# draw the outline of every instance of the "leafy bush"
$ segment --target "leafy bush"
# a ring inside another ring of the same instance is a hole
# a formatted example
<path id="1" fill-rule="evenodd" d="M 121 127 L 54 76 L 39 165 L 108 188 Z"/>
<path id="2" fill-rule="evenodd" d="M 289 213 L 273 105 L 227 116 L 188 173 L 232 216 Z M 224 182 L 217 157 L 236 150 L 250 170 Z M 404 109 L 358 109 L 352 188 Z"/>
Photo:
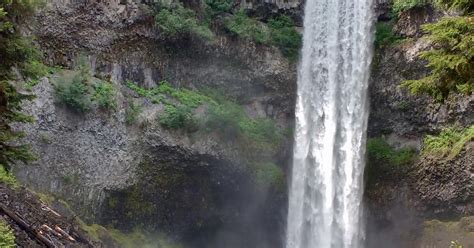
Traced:
<path id="1" fill-rule="evenodd" d="M 453 10 L 461 11 L 468 14 L 474 12 L 474 2 L 471 0 L 435 0 L 436 5 L 442 9 Z"/>
<path id="2" fill-rule="evenodd" d="M 160 116 L 160 124 L 167 128 L 176 129 L 191 127 L 194 125 L 194 121 L 192 112 L 191 112 L 190 108 L 181 105 L 175 106 L 171 105 L 167 105 L 165 108 L 165 112 L 164 114 Z"/>
<path id="3" fill-rule="evenodd" d="M 60 77 L 57 82 L 55 88 L 55 93 L 60 103 L 64 104 L 79 112 L 85 112 L 91 109 L 91 100 L 89 94 L 89 88 L 87 82 L 84 78 L 84 76 L 79 73 L 75 73 L 72 79 L 68 81 L 66 77 Z"/>
<path id="4" fill-rule="evenodd" d="M 376 25 L 375 42 L 375 46 L 378 48 L 389 46 L 395 43 L 402 38 L 396 35 L 393 31 L 393 23 L 391 22 L 377 22 Z"/>
<path id="5" fill-rule="evenodd" d="M 93 101 L 97 102 L 98 106 L 103 108 L 112 110 L 116 110 L 117 106 L 116 97 L 116 91 L 114 87 L 111 83 L 101 81 L 95 85 L 95 92 L 92 98 Z"/>
<path id="6" fill-rule="evenodd" d="M 190 35 L 194 35 L 200 38 L 207 40 L 212 40 L 214 36 L 212 32 L 209 27 L 202 23 L 197 19 L 196 14 L 193 10 L 183 7 L 182 3 L 178 3 L 168 8 L 161 8 L 155 16 L 155 22 L 158 26 L 164 35 L 173 38 L 182 38 Z"/>
<path id="7" fill-rule="evenodd" d="M 432 70 L 431 75 L 418 80 L 408 80 L 401 85 L 408 88 L 414 94 L 427 93 L 439 101 L 443 101 L 451 92 L 462 92 L 467 94 L 471 94 L 474 87 L 474 25 L 471 17 L 446 17 L 436 23 L 424 25 L 423 28 L 429 34 L 424 37 L 431 42 L 435 47 L 431 50 L 420 53 L 420 57 L 425 59 L 429 62 L 427 66 Z"/>
<path id="8" fill-rule="evenodd" d="M 224 138 L 232 140 L 236 140 L 242 133 L 242 131 L 240 123 L 245 119 L 246 115 L 241 106 L 231 102 L 220 103 L 222 104 L 211 105 L 207 117 L 205 126 L 210 130 L 217 130 Z"/>
<path id="9" fill-rule="evenodd" d="M 444 129 L 442 131 L 439 135 L 435 136 L 430 135 L 426 136 L 424 140 L 424 144 L 422 154 L 426 155 L 431 154 L 437 155 L 443 157 L 447 156 L 447 159 L 451 159 L 457 156 L 461 151 L 466 143 L 474 140 L 474 124 L 468 128 L 463 129 L 452 127 Z"/>
<path id="10" fill-rule="evenodd" d="M 137 120 L 142 110 L 140 105 L 136 105 L 132 102 L 129 102 L 131 103 L 127 106 L 125 114 L 125 121 L 127 125 L 131 125 L 135 123 Z"/>
<path id="11" fill-rule="evenodd" d="M 234 1 L 232 0 L 205 0 L 206 8 L 209 13 L 213 16 L 226 12 L 229 12 L 231 9 L 234 3 Z"/>
<path id="12" fill-rule="evenodd" d="M 3 183 L 12 186 L 18 186 L 18 182 L 17 182 L 15 177 L 14 176 L 11 172 L 7 171 L 3 165 L 0 165 L 0 183 Z"/>
<path id="13" fill-rule="evenodd" d="M 0 247 L 5 248 L 13 248 L 17 247 L 15 243 L 15 237 L 13 231 L 5 220 L 1 219 L 0 220 Z"/>
<path id="14" fill-rule="evenodd" d="M 255 19 L 248 17 L 245 12 L 242 10 L 238 12 L 232 17 L 226 19 L 225 24 L 226 28 L 232 33 L 244 39 L 251 40 L 259 44 L 268 44 L 270 36 L 269 30 L 264 24 L 260 22 Z"/>
<path id="15" fill-rule="evenodd" d="M 267 187 L 269 186 L 279 191 L 283 191 L 285 188 L 285 176 L 283 170 L 279 167 L 273 163 L 269 162 L 260 162 L 252 165 L 252 168 L 256 182 L 259 186 L 263 187 Z"/>
<path id="16" fill-rule="evenodd" d="M 418 7 L 423 7 L 429 5 L 431 2 L 431 0 L 394 0 L 392 8 L 393 12 L 399 15 L 401 13 L 410 9 L 412 9 Z"/>
<path id="17" fill-rule="evenodd" d="M 365 171 L 366 183 L 372 184 L 384 178 L 389 178 L 405 170 L 414 160 L 416 153 L 414 149 L 409 148 L 395 149 L 387 143 L 384 139 L 379 137 L 370 139 L 367 142 L 367 165 Z"/>
<path id="18" fill-rule="evenodd" d="M 296 60 L 298 57 L 300 48 L 302 44 L 302 37 L 300 33 L 295 29 L 295 25 L 291 18 L 287 16 L 282 15 L 275 18 L 270 19 L 268 23 L 268 27 L 270 28 L 271 39 L 271 43 L 276 46 L 281 50 L 283 54 L 292 60 Z"/>

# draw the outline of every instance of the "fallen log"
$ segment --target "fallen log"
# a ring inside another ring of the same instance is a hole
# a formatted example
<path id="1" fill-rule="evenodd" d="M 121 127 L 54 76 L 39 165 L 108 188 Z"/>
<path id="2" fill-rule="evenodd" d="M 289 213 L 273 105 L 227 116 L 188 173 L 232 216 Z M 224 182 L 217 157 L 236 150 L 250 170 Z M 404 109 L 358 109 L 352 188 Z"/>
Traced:
<path id="1" fill-rule="evenodd" d="M 57 248 L 57 246 L 50 240 L 41 234 L 41 231 L 37 231 L 28 224 L 21 218 L 16 214 L 8 209 L 3 203 L 0 203 L 0 210 L 1 210 L 10 218 L 14 221 L 23 229 L 32 235 L 38 240 L 48 247 L 49 248 Z"/>
<path id="2" fill-rule="evenodd" d="M 75 242 L 76 240 L 66 232 L 62 229 L 59 226 L 55 225 L 54 229 L 58 232 L 62 234 L 64 236 L 71 241 Z"/>

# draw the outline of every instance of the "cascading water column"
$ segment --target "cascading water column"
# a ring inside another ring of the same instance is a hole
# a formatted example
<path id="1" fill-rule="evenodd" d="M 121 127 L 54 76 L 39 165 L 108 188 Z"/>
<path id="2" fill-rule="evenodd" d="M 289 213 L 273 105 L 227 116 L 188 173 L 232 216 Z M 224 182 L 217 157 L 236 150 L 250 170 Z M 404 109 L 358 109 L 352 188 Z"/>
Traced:
<path id="1" fill-rule="evenodd" d="M 286 248 L 356 248 L 361 246 L 365 235 L 362 220 L 362 205 L 365 141 L 368 113 L 367 91 L 373 39 L 371 29 L 373 21 L 372 0 L 306 0 L 302 57 L 298 78 L 298 92 L 296 110 L 296 128 L 292 179 L 290 194 Z"/>

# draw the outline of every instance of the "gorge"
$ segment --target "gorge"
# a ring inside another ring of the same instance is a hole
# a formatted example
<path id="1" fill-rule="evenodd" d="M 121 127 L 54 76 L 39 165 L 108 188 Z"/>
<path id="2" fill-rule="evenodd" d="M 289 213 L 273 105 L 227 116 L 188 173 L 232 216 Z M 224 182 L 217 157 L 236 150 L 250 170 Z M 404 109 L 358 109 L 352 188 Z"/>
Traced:
<path id="1" fill-rule="evenodd" d="M 473 30 L 471 1 L 363 0 L 313 1 L 223 0 L 142 1 L 138 0 L 52 0 L 42 1 L 4 0 L 0 7 L 0 132 L 0 246 L 39 247 L 46 246 L 34 236 L 40 231 L 59 247 L 259 248 L 328 247 L 355 247 L 378 248 L 471 247 L 474 243 L 473 213 L 474 107 L 471 43 Z M 45 227 L 55 230 L 55 225 L 74 237 L 77 242 L 60 237 Z M 5 212 L 16 214 L 31 227 L 25 228 Z M 16 93 L 36 95 L 34 99 L 17 99 Z M 461 59 L 453 66 L 445 56 Z M 14 114 L 20 111 L 30 117 Z"/>

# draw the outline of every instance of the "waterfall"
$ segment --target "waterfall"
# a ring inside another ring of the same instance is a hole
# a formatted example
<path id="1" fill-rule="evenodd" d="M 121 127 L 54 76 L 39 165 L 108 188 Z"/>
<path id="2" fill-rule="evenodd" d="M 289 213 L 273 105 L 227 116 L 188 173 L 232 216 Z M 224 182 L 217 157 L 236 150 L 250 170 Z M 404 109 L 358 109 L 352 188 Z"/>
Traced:
<path id="1" fill-rule="evenodd" d="M 290 190 L 286 248 L 354 248 L 361 247 L 365 236 L 362 214 L 363 181 L 366 132 L 368 113 L 367 91 L 373 39 L 372 34 L 373 11 L 372 0 L 307 0 L 305 9 L 303 49 L 298 78 L 298 93 L 296 107 L 296 124 L 292 179 Z"/>

